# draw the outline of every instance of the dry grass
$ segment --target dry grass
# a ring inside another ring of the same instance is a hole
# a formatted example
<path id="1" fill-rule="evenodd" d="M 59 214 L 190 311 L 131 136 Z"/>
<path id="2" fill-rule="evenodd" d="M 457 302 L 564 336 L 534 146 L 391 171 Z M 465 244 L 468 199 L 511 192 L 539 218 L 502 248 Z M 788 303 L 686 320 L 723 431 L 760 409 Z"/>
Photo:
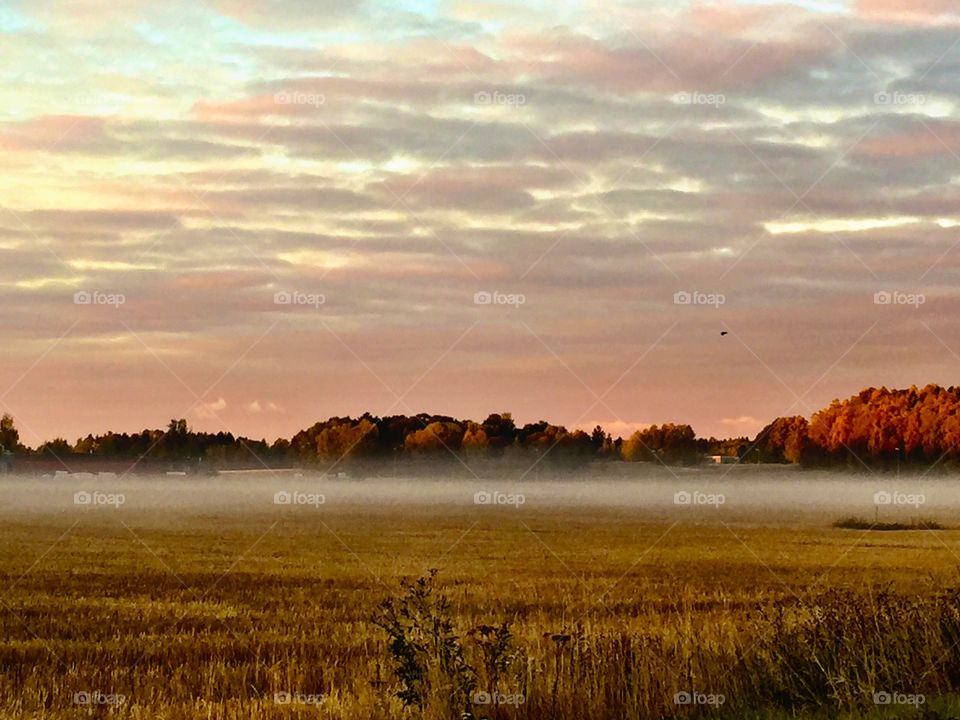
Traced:
<path id="1" fill-rule="evenodd" d="M 439 568 L 437 590 L 451 600 L 450 614 L 481 689 L 492 689 L 480 646 L 466 637 L 477 626 L 509 623 L 516 655 L 497 683 L 497 692 L 525 696 L 522 706 L 476 707 L 476 717 L 547 719 L 701 717 L 868 717 L 876 713 L 873 692 L 924 693 L 927 717 L 957 717 L 954 697 L 960 678 L 960 599 L 948 588 L 957 586 L 955 532 L 886 535 L 817 528 L 770 529 L 749 525 L 659 523 L 612 511 L 585 514 L 493 508 L 378 511 L 357 508 L 333 513 L 304 509 L 278 515 L 160 518 L 131 511 L 99 511 L 4 522 L 0 565 L 0 718 L 67 718 L 93 716 L 133 718 L 394 718 L 405 717 L 383 632 L 369 621 L 380 600 L 400 594 L 400 581 Z M 675 693 L 692 690 L 726 697 L 720 707 L 693 708 L 674 704 Z M 124 704 L 97 708 L 75 706 L 74 695 L 85 690 L 125 696 Z M 275 703 L 276 692 L 324 696 L 318 705 Z M 420 716 L 434 720 L 456 716 L 441 700 Z M 902 714 L 918 717 L 914 707 L 903 706 Z"/>

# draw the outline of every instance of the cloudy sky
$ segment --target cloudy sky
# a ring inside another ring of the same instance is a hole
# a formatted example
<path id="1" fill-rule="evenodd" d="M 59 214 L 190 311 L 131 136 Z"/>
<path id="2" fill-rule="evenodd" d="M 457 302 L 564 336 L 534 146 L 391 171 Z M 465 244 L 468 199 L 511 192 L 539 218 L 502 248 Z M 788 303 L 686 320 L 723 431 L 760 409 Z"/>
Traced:
<path id="1" fill-rule="evenodd" d="M 186 416 L 196 428 L 276 438 L 334 414 L 438 412 L 479 419 L 509 409 L 520 422 L 548 419 L 571 427 L 603 424 L 616 433 L 653 422 L 690 421 L 700 435 L 753 433 L 778 414 L 804 414 L 868 385 L 955 384 L 960 376 L 960 115 L 960 0 L 811 0 L 799 3 L 666 1 L 334 0 L 5 0 L 0 7 L 0 410 L 14 413 L 26 442 L 111 429 L 134 430 Z"/>

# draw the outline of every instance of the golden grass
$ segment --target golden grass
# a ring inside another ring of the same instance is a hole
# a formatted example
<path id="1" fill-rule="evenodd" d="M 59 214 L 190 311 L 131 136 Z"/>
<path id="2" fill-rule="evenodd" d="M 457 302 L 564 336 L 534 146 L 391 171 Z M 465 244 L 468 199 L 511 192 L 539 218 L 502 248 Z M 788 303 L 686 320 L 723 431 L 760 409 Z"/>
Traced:
<path id="1" fill-rule="evenodd" d="M 399 593 L 399 581 L 439 568 L 438 587 L 449 598 L 460 635 L 479 625 L 509 622 L 519 656 L 498 691 L 526 696 L 523 705 L 496 709 L 499 718 L 816 717 L 866 717 L 875 711 L 872 692 L 926 693 L 926 708 L 951 703 L 960 675 L 953 618 L 960 605 L 945 589 L 957 585 L 956 531 L 879 533 L 813 527 L 775 529 L 749 524 L 656 522 L 613 511 L 534 511 L 494 508 L 403 508 L 395 511 L 341 508 L 335 513 L 303 509 L 284 514 L 159 517 L 127 510 L 6 520 L 0 562 L 0 718 L 124 717 L 129 718 L 403 718 L 383 634 L 369 621 L 380 599 Z M 692 708 L 674 705 L 674 694 L 685 690 L 726 696 L 721 707 Z M 96 708 L 74 705 L 74 694 L 86 691 L 125 696 L 125 703 Z M 275 703 L 277 692 L 324 697 L 319 704 Z M 495 717 L 491 708 L 478 707 L 476 717 Z M 430 720 L 453 716 L 433 709 Z"/>

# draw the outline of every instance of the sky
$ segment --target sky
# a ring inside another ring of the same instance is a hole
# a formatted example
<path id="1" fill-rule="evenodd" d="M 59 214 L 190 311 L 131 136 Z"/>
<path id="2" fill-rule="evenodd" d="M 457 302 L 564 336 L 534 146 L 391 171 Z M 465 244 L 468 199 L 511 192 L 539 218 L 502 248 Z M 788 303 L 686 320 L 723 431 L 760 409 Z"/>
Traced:
<path id="1" fill-rule="evenodd" d="M 14 415 L 25 442 L 155 426 L 183 416 L 198 429 L 274 439 L 333 415 L 439 413 L 481 420 L 492 412 L 624 434 L 651 423 L 687 422 L 702 436 L 753 435 L 777 415 L 804 415 L 866 386 L 952 385 L 960 369 L 960 0 L 822 0 L 773 2 L 410 0 L 170 0 L 5 0 L 0 8 L 0 411 Z"/>

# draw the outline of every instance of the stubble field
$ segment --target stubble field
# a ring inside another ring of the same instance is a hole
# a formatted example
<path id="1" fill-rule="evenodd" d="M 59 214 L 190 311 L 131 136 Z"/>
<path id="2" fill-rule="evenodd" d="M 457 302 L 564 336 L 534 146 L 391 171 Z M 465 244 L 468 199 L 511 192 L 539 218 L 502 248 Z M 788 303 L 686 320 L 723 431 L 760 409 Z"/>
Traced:
<path id="1" fill-rule="evenodd" d="M 959 532 L 954 530 L 887 532 L 833 529 L 834 509 L 781 515 L 727 498 L 723 506 L 535 502 L 565 492 L 542 486 L 521 504 L 493 505 L 408 499 L 374 502 L 331 492 L 320 504 L 260 505 L 261 490 L 246 490 L 235 499 L 225 487 L 213 488 L 214 503 L 196 503 L 169 485 L 166 503 L 136 502 L 138 485 L 123 488 L 124 504 L 76 506 L 58 489 L 6 488 L 0 555 L 0 713 L 3 718 L 461 718 L 872 717 L 960 717 L 960 674 Z M 407 643 L 388 645 L 382 601 L 391 598 Z M 429 575 L 437 573 L 416 598 L 400 583 Z M 956 510 L 944 504 L 924 509 L 949 526 Z M 411 687 L 420 695 L 405 706 L 400 694 Z M 444 486 L 449 499 L 475 490 Z"/>

